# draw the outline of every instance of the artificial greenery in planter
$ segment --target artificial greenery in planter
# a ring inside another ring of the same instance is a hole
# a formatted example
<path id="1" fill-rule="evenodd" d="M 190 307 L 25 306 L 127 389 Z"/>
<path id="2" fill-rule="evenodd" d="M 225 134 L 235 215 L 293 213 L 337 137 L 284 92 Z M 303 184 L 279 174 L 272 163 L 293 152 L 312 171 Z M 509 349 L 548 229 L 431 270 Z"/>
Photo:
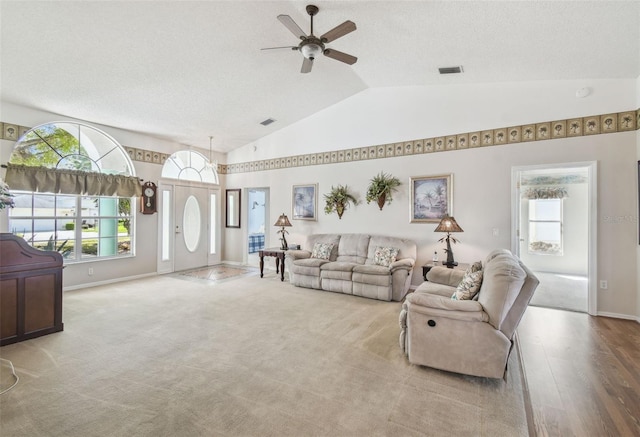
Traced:
<path id="1" fill-rule="evenodd" d="M 358 202 L 356 198 L 348 192 L 348 187 L 345 185 L 339 185 L 336 187 L 332 187 L 330 193 L 324 195 L 325 203 L 325 209 L 324 207 L 325 214 L 332 214 L 335 210 L 340 220 L 346 208 L 352 203 L 356 206 Z"/>
<path id="2" fill-rule="evenodd" d="M 375 199 L 381 211 L 385 203 L 390 204 L 392 200 L 392 193 L 398 189 L 396 188 L 402 184 L 399 179 L 383 172 L 379 172 L 381 173 L 372 178 L 367 189 L 366 200 L 368 204 Z"/>

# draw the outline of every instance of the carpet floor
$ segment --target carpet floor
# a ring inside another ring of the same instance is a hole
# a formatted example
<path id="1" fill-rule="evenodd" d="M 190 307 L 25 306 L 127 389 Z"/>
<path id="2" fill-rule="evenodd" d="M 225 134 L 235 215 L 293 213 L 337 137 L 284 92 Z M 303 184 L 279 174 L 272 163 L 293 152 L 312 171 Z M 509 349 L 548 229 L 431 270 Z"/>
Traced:
<path id="1" fill-rule="evenodd" d="M 0 397 L 0 436 L 445 436 L 528 436 L 522 381 L 516 347 L 511 355 L 506 381 L 459 375 L 409 364 L 398 346 L 400 304 L 294 287 L 272 272 L 264 277 L 246 276 L 224 281 L 196 281 L 168 275 L 67 292 L 63 295 L 65 331 L 0 348 L 0 356 L 12 361 L 21 380 L 17 386 Z M 14 382 L 4 364 L 0 378 L 2 387 Z"/>

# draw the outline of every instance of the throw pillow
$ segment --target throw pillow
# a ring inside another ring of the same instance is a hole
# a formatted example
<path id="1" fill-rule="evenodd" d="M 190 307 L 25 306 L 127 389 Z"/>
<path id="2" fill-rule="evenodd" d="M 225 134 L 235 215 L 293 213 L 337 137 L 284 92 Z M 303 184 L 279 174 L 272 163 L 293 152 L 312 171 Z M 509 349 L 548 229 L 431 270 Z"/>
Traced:
<path id="1" fill-rule="evenodd" d="M 392 263 L 396 261 L 396 258 L 399 252 L 399 249 L 391 247 L 382 247 L 378 246 L 375 250 L 374 255 L 374 264 L 387 267 Z"/>
<path id="2" fill-rule="evenodd" d="M 472 272 L 471 266 L 465 273 L 465 274 L 451 297 L 452 300 L 471 300 L 478 292 L 481 286 L 483 277 L 483 270 Z"/>
<path id="3" fill-rule="evenodd" d="M 334 245 L 330 243 L 320 243 L 316 242 L 312 250 L 311 258 L 316 258 L 320 259 L 329 260 Z"/>
<path id="4" fill-rule="evenodd" d="M 473 263 L 470 267 L 472 273 L 475 272 L 479 271 L 483 269 L 481 261 L 476 261 L 478 262 Z"/>

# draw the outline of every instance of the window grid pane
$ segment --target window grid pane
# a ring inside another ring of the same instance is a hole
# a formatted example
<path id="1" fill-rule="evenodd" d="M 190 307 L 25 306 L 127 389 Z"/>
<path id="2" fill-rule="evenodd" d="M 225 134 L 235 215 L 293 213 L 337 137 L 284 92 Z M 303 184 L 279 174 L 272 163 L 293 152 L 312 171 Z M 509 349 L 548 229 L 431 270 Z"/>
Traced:
<path id="1" fill-rule="evenodd" d="M 106 197 L 82 197 L 16 192 L 16 199 L 19 199 L 19 207 L 11 209 L 9 213 L 10 227 L 12 233 L 22 237 L 31 245 L 41 250 L 52 250 L 60 252 L 66 261 L 133 255 L 132 244 L 131 225 L 133 218 L 131 211 L 131 199 Z M 76 244 L 79 237 L 80 244 Z M 109 214 L 100 215 L 100 212 Z"/>
<path id="2" fill-rule="evenodd" d="M 529 222 L 528 245 L 528 253 L 542 255 L 563 255 L 562 222 L 562 199 L 531 199 L 529 202 Z"/>

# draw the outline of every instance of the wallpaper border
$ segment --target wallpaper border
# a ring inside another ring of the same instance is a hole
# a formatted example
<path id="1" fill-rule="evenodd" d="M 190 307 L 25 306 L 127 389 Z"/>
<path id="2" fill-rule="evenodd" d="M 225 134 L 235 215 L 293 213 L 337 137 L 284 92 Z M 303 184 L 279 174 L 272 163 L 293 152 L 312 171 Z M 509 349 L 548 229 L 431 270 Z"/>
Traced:
<path id="1" fill-rule="evenodd" d="M 405 156 L 502 145 L 622 132 L 640 129 L 640 107 L 636 110 L 551 121 L 447 135 L 438 137 L 412 140 L 324 152 L 297 155 L 231 164 L 218 164 L 218 174 L 232 174 L 328 164 Z M 128 146 L 123 146 L 133 161 L 148 162 L 162 165 L 170 155 Z M 0 122 L 1 139 L 15 141 L 31 128 L 6 122 Z"/>

